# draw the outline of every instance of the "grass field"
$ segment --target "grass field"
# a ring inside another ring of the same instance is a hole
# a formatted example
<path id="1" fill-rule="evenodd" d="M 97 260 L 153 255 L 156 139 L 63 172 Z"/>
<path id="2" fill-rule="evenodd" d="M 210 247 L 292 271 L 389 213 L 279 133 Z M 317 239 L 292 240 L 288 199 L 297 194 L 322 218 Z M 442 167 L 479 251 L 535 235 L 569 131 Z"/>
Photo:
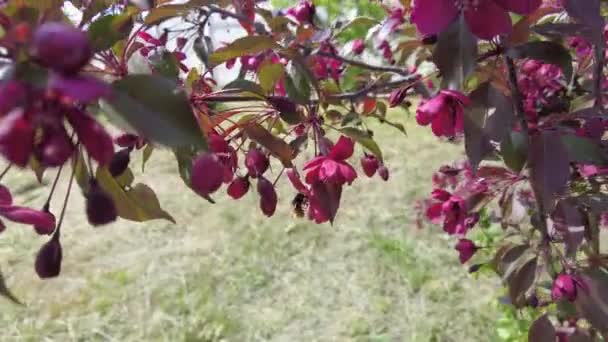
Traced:
<path id="1" fill-rule="evenodd" d="M 20 308 L 0 298 L 0 339 L 8 341 L 387 341 L 495 341 L 497 313 L 494 307 L 496 282 L 491 279 L 473 279 L 458 262 L 450 240 L 436 226 L 418 230 L 414 223 L 413 201 L 429 191 L 431 174 L 444 160 L 461 158 L 462 147 L 441 144 L 426 130 L 417 127 L 402 114 L 392 113 L 394 120 L 403 120 L 408 131 L 407 138 L 389 127 L 376 133 L 391 170 L 391 182 L 360 178 L 345 191 L 342 207 L 335 225 L 317 225 L 292 217 L 289 204 L 293 191 L 285 182 L 280 188 L 280 205 L 273 219 L 264 218 L 257 208 L 256 197 L 250 194 L 246 200 L 236 202 L 219 195 L 217 205 L 210 205 L 182 186 L 170 154 L 156 151 L 143 174 L 136 172 L 137 179 L 149 184 L 159 195 L 162 204 L 178 221 L 177 225 L 162 221 L 139 224 L 123 221 L 101 228 L 92 228 L 86 223 L 82 197 L 77 193 L 72 197 L 63 231 L 64 261 L 61 277 L 48 281 L 39 280 L 32 269 L 36 251 L 47 239 L 36 235 L 28 228 L 12 225 L 0 236 L 0 264 L 9 285 L 26 306 Z M 35 185 L 34 177 L 19 178 L 10 173 L 7 184 L 18 193 L 17 202 L 35 206 L 41 205 L 47 194 Z"/>

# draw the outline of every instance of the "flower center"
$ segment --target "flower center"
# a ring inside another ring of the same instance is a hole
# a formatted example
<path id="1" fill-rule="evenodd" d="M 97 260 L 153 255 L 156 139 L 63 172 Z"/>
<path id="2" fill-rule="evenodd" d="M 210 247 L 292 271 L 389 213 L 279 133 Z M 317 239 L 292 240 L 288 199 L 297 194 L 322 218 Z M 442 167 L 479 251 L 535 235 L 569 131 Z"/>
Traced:
<path id="1" fill-rule="evenodd" d="M 460 11 L 477 10 L 481 2 L 487 0 L 455 0 L 455 5 Z"/>

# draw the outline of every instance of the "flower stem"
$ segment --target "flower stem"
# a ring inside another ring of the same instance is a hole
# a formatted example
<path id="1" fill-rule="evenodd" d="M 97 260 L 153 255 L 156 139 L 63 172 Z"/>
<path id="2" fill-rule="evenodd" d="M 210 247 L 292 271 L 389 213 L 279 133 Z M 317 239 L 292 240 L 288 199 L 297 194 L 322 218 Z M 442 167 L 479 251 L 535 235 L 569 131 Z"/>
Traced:
<path id="1" fill-rule="evenodd" d="M 0 179 L 1 181 L 4 177 L 10 170 L 12 166 L 12 163 L 9 163 L 5 169 L 4 169 L 0 175 Z"/>
<path id="2" fill-rule="evenodd" d="M 50 204 L 50 202 L 55 190 L 63 168 L 63 164 L 62 166 L 60 166 L 58 170 L 54 180 L 50 191 L 46 201 L 45 204 L 45 206 L 49 206 Z"/>

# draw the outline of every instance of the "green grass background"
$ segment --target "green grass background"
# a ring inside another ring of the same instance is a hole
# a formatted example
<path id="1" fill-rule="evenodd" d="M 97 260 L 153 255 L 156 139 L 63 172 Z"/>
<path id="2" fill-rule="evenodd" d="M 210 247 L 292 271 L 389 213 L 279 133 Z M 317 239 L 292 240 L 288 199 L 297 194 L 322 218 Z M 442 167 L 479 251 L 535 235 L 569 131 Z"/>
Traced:
<path id="1" fill-rule="evenodd" d="M 143 181 L 155 189 L 164 208 L 174 216 L 179 224 L 157 221 L 139 224 L 125 221 L 93 229 L 85 220 L 83 196 L 77 190 L 71 199 L 62 236 L 65 257 L 60 278 L 45 281 L 38 279 L 33 268 L 35 253 L 47 238 L 38 236 L 28 227 L 11 224 L 0 237 L 0 264 L 9 285 L 26 306 L 20 307 L 0 298 L 0 340 L 16 341 L 494 341 L 498 339 L 496 300 L 498 283 L 492 278 L 474 279 L 458 262 L 452 241 L 437 227 L 416 228 L 414 202 L 429 192 L 432 172 L 444 161 L 462 158 L 462 147 L 439 142 L 427 129 L 417 127 L 404 112 L 392 112 L 389 117 L 406 125 L 408 137 L 388 126 L 376 130 L 376 139 L 383 148 L 391 175 L 389 182 L 362 177 L 344 191 L 342 206 L 335 225 L 317 225 L 291 216 L 290 203 L 294 191 L 285 179 L 278 188 L 280 201 L 276 216 L 264 218 L 257 207 L 257 196 L 250 192 L 242 201 L 233 201 L 223 195 L 217 196 L 218 204 L 212 205 L 199 198 L 182 185 L 169 152 L 155 151 L 144 173 L 139 172 L 141 159 L 135 158 L 136 181 Z M 10 172 L 6 184 L 17 193 L 16 202 L 36 207 L 41 206 L 46 196 L 46 191 L 36 185 L 34 177 Z M 65 188 L 65 179 L 60 186 L 60 194 Z M 52 180 L 52 171 L 45 180 Z M 357 147 L 357 157 L 363 152 Z"/>

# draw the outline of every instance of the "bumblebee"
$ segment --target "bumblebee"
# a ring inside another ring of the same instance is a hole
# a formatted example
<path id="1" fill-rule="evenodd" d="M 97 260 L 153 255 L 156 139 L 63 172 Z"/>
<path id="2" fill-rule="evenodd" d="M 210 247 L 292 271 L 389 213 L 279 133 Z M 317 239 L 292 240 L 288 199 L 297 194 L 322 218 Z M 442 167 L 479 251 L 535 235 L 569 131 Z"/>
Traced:
<path id="1" fill-rule="evenodd" d="M 293 198 L 293 199 L 291 203 L 292 205 L 293 213 L 295 217 L 301 218 L 305 216 L 306 209 L 308 208 L 308 199 L 306 195 L 299 193 Z"/>

